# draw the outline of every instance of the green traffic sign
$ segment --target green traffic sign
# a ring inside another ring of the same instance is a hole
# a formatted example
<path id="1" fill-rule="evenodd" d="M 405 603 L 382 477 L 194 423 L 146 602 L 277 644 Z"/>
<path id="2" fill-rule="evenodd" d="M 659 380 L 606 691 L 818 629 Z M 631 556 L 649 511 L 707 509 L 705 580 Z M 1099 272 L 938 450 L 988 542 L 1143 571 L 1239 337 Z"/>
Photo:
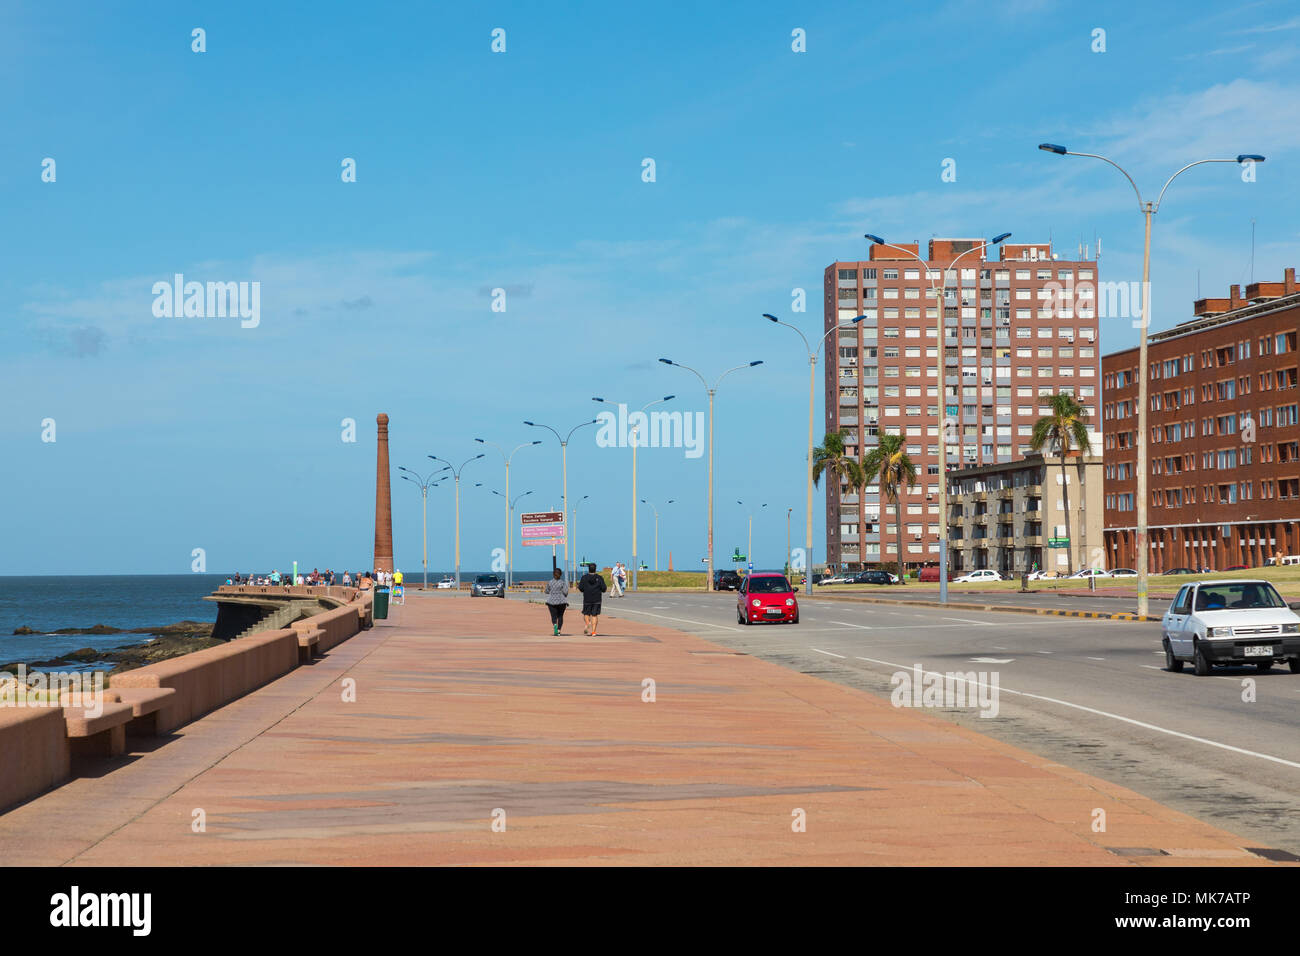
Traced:
<path id="1" fill-rule="evenodd" d="M 1048 546 L 1053 548 L 1062 547 L 1068 547 L 1070 543 L 1070 538 L 1048 538 Z"/>

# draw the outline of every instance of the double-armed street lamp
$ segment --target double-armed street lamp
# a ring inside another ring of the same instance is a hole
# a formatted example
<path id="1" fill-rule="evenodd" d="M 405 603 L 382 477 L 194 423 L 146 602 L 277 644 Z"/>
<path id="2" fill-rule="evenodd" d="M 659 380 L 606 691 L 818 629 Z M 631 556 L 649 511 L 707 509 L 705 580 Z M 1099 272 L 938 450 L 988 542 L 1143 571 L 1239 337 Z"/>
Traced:
<path id="1" fill-rule="evenodd" d="M 438 469 L 426 476 L 421 477 L 418 473 L 399 465 L 399 471 L 408 473 L 399 476 L 420 487 L 422 495 L 423 554 L 422 558 L 423 574 L 423 590 L 427 590 L 427 492 L 430 487 L 436 487 L 439 482 L 446 479 L 442 478 L 434 480 L 433 476 L 448 470 L 447 467 Z"/>
<path id="2" fill-rule="evenodd" d="M 864 234 L 865 238 L 876 244 L 889 248 L 917 260 L 926 271 L 930 283 L 936 310 L 936 381 L 938 421 L 939 526 L 940 603 L 947 603 L 949 567 L 948 560 L 947 467 L 948 425 L 947 400 L 945 380 L 946 354 L 944 285 L 946 276 L 953 276 L 959 290 L 960 282 L 955 267 L 961 259 L 974 253 L 983 254 L 984 250 L 998 245 L 1011 236 L 1010 231 L 995 236 L 991 242 L 981 242 L 955 257 L 940 270 L 932 270 L 929 263 L 911 250 L 887 242 L 881 237 L 871 234 Z M 904 579 L 904 556 L 901 552 L 898 556 L 899 578 Z M 901 505 L 896 505 L 900 510 L 899 520 L 902 520 Z M 957 411 L 955 407 L 953 412 L 954 422 Z"/>
<path id="3" fill-rule="evenodd" d="M 575 566 L 578 559 L 577 542 L 577 537 L 576 532 L 578 512 L 579 508 L 582 503 L 590 498 L 590 495 L 584 495 L 574 504 L 573 511 L 573 522 L 574 526 L 573 539 L 573 559 Z"/>
<path id="4" fill-rule="evenodd" d="M 492 489 L 491 493 L 501 497 L 505 500 L 507 509 L 507 527 L 512 526 L 513 522 L 511 517 L 515 510 L 518 502 L 522 497 L 532 494 L 532 490 L 519 493 L 512 502 L 505 494 Z M 511 541 L 508 537 L 506 552 L 506 572 L 505 579 L 507 588 L 511 586 L 512 582 L 513 554 Z"/>
<path id="5" fill-rule="evenodd" d="M 551 426 L 530 421 L 523 421 L 526 426 L 544 428 L 552 432 L 560 443 L 562 451 L 562 503 L 563 521 L 565 532 L 565 574 L 572 580 L 575 576 L 570 565 L 570 531 L 568 525 L 567 464 L 567 445 L 573 434 L 580 428 L 596 424 L 598 419 L 593 419 L 577 424 L 563 438 L 558 431 Z"/>
<path id="6" fill-rule="evenodd" d="M 714 440 L 713 436 L 714 400 L 718 388 L 725 377 L 735 371 L 763 364 L 762 360 L 757 360 L 725 370 L 711 386 L 702 374 L 695 369 L 667 358 L 659 358 L 660 363 L 680 368 L 690 372 L 700 379 L 707 392 L 709 405 L 708 428 L 709 436 L 708 440 L 709 446 L 707 473 L 707 541 L 706 564 L 706 589 L 710 591 L 714 590 L 713 531 L 714 518 L 713 499 L 713 462 Z"/>
<path id="7" fill-rule="evenodd" d="M 507 558 L 507 566 L 512 568 L 512 547 L 513 537 L 511 525 L 510 510 L 508 503 L 510 490 L 509 483 L 510 464 L 513 457 L 519 450 L 530 445 L 538 445 L 543 443 L 539 440 L 521 443 L 507 455 L 503 448 L 496 443 L 480 438 L 475 438 L 476 442 L 494 447 L 502 456 L 505 466 L 505 495 L 507 502 L 507 506 L 505 510 L 505 539 Z M 507 587 L 510 583 L 508 571 L 507 578 Z"/>
<path id="8" fill-rule="evenodd" d="M 464 467 L 474 460 L 480 459 L 485 456 L 481 453 L 463 462 L 460 467 L 456 469 L 448 460 L 432 455 L 427 455 L 430 459 L 444 464 L 449 467 L 441 470 L 451 470 L 455 480 L 455 549 L 454 553 L 456 588 L 459 594 L 461 583 L 460 566 L 460 510 L 459 505 L 460 499 L 459 488 L 461 477 Z"/>
<path id="9" fill-rule="evenodd" d="M 655 526 L 654 537 L 654 569 L 656 572 L 660 570 L 659 563 L 659 522 L 660 516 L 658 510 L 652 501 L 648 499 L 641 499 L 641 502 L 650 506 L 654 515 Z M 668 499 L 667 504 L 671 505 L 676 499 Z"/>
<path id="10" fill-rule="evenodd" d="M 632 428 L 629 440 L 632 447 L 632 574 L 631 590 L 637 590 L 637 578 L 639 565 L 637 531 L 637 449 L 639 442 L 638 434 L 641 423 L 639 420 Z M 665 403 L 675 398 L 675 395 L 669 395 L 647 403 L 637 412 L 644 420 L 646 409 L 659 404 Z M 594 402 L 605 404 L 616 404 L 601 397 L 593 397 Z"/>
<path id="11" fill-rule="evenodd" d="M 1158 210 L 1165 191 L 1176 177 L 1193 166 L 1211 163 L 1234 163 L 1240 165 L 1265 161 L 1265 157 L 1257 154 L 1240 154 L 1233 158 L 1199 160 L 1185 165 L 1167 179 L 1154 202 L 1143 200 L 1142 195 L 1131 175 L 1116 163 L 1102 155 L 1072 151 L 1058 144 L 1042 143 L 1037 148 L 1050 153 L 1098 159 L 1116 168 L 1134 189 L 1144 221 L 1144 239 L 1142 293 L 1142 310 L 1139 345 L 1137 413 L 1136 519 L 1137 525 L 1135 535 L 1137 570 L 1137 613 L 1140 619 L 1148 614 L 1148 575 L 1149 569 L 1147 480 L 1148 476 L 1147 392 L 1148 388 L 1148 334 L 1150 318 L 1150 246 L 1152 218 Z"/>
<path id="12" fill-rule="evenodd" d="M 830 335 L 840 330 L 852 328 L 865 319 L 864 315 L 857 316 L 847 325 L 837 323 L 825 332 L 815 347 L 810 346 L 807 338 L 799 328 L 783 321 L 771 314 L 764 312 L 763 317 L 774 323 L 791 329 L 797 333 L 803 341 L 807 352 L 810 366 L 810 377 L 806 477 L 806 520 L 805 593 L 812 595 L 811 575 L 813 546 L 813 454 L 815 421 L 816 367 L 817 355 Z M 828 354 L 828 368 L 831 360 Z"/>
<path id="13" fill-rule="evenodd" d="M 751 508 L 748 509 L 748 533 L 746 559 L 749 567 L 754 567 L 752 548 L 752 532 L 753 518 L 755 509 Z M 744 508 L 746 507 L 743 500 L 737 500 L 737 504 Z M 759 511 L 767 507 L 766 502 L 758 506 Z"/>

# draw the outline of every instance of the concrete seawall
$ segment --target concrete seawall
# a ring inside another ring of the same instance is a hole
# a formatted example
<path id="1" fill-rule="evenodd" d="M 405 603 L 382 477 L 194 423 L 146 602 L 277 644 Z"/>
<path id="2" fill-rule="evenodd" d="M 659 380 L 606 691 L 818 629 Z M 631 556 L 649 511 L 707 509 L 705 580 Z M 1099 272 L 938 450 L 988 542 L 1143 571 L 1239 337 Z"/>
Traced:
<path id="1" fill-rule="evenodd" d="M 166 734 L 286 674 L 315 655 L 323 654 L 373 624 L 372 592 L 341 588 L 279 586 L 272 588 L 222 586 L 214 598 L 266 595 L 273 603 L 320 601 L 320 611 L 281 629 L 262 631 L 223 644 L 111 676 L 103 714 L 89 719 L 81 707 L 53 705 L 0 706 L 0 812 L 63 783 L 83 768 L 93 774 L 96 757 L 73 759 L 73 752 L 100 753 L 111 756 L 122 752 L 126 733 Z"/>

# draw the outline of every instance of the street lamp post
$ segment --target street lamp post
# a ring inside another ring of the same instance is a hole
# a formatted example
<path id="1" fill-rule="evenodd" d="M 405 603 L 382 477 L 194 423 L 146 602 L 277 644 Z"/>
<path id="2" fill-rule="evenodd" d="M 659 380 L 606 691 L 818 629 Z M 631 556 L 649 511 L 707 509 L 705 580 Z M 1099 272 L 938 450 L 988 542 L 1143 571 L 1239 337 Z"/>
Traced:
<path id="1" fill-rule="evenodd" d="M 583 495 L 574 506 L 573 513 L 574 530 L 573 541 L 573 558 L 575 565 L 575 573 L 578 554 L 577 549 L 576 532 L 577 518 L 579 506 L 591 496 L 589 495 Z"/>
<path id="2" fill-rule="evenodd" d="M 791 538 L 790 531 L 791 523 L 791 519 L 793 508 L 787 508 L 787 550 L 786 573 L 792 576 L 793 572 L 792 563 Z M 811 568 L 805 570 L 806 579 L 811 579 L 811 573 L 810 575 Z"/>
<path id="3" fill-rule="evenodd" d="M 533 427 L 542 427 L 552 432 L 560 442 L 562 453 L 562 498 L 563 522 L 565 529 L 565 574 L 572 580 L 576 577 L 570 565 L 568 513 L 567 476 L 567 445 L 572 436 L 579 428 L 596 424 L 597 420 L 593 419 L 574 426 L 565 437 L 561 437 L 558 431 L 550 426 L 530 421 L 524 421 L 525 425 Z"/>
<path id="4" fill-rule="evenodd" d="M 639 441 L 638 436 L 640 425 L 640 421 L 632 427 L 630 442 L 632 446 L 632 580 L 631 589 L 637 591 L 637 579 L 639 564 L 638 552 L 637 493 L 637 449 Z M 645 404 L 639 411 L 643 419 L 645 410 L 655 405 L 664 403 L 673 399 L 676 395 L 669 395 Z M 593 397 L 594 402 L 606 404 L 615 404 L 600 397 Z"/>
<path id="5" fill-rule="evenodd" d="M 747 564 L 751 567 L 753 566 L 752 537 L 753 510 L 748 510 L 748 532 L 746 558 Z M 737 500 L 737 504 L 745 507 L 743 500 Z M 759 510 L 767 507 L 766 503 L 759 505 Z"/>
<path id="6" fill-rule="evenodd" d="M 714 455 L 713 424 L 714 399 L 717 389 L 725 377 L 735 371 L 764 364 L 761 359 L 725 370 L 711 386 L 697 370 L 666 358 L 659 358 L 660 363 L 681 368 L 695 374 L 706 388 L 709 402 L 709 448 L 707 472 L 708 491 L 707 496 L 707 547 L 706 570 L 706 589 L 710 591 L 714 590 L 713 533 L 713 459 Z"/>
<path id="7" fill-rule="evenodd" d="M 998 245 L 1011 236 L 1011 232 L 998 234 L 991 242 L 982 242 L 957 256 L 941 270 L 931 270 L 928 262 L 909 250 L 890 243 L 873 234 L 864 234 L 865 238 L 914 258 L 921 264 L 930 279 L 936 307 L 937 354 L 936 369 L 938 402 L 939 498 L 939 523 L 940 603 L 948 603 L 948 532 L 947 495 L 947 398 L 944 380 L 946 343 L 945 332 L 943 286 L 944 276 L 954 273 L 956 264 L 967 255 Z M 904 555 L 900 552 L 898 559 L 900 581 L 904 579 Z M 901 505 L 896 502 L 899 513 L 898 520 L 902 520 Z M 882 534 L 882 555 L 885 553 Z M 932 279 L 931 272 L 938 272 Z M 957 287 L 960 291 L 960 278 Z"/>
<path id="8" fill-rule="evenodd" d="M 654 569 L 656 572 L 660 570 L 659 561 L 659 521 L 660 515 L 654 503 L 648 499 L 641 499 L 641 502 L 650 506 L 654 515 L 655 524 L 654 529 Z M 669 499 L 667 503 L 672 504 L 675 499 Z"/>
<path id="9" fill-rule="evenodd" d="M 512 516 L 520 499 L 532 493 L 532 490 L 517 494 L 512 502 L 508 496 L 492 489 L 491 493 L 501 497 L 505 500 L 507 508 L 507 524 L 509 528 L 513 526 Z M 508 588 L 512 579 L 513 561 L 512 545 L 508 542 L 506 553 L 507 564 L 506 569 L 506 587 Z"/>
<path id="10" fill-rule="evenodd" d="M 1148 475 L 1147 423 L 1148 419 L 1148 336 L 1150 317 L 1150 292 L 1149 279 L 1152 218 L 1158 210 L 1165 191 L 1176 177 L 1193 166 L 1211 163 L 1230 163 L 1263 162 L 1266 157 L 1256 154 L 1239 154 L 1233 159 L 1209 159 L 1192 162 L 1177 170 L 1166 180 L 1155 201 L 1144 201 L 1135 182 L 1128 172 L 1107 157 L 1095 154 L 1072 151 L 1061 145 L 1044 143 L 1037 146 L 1040 150 L 1060 155 L 1069 155 L 1098 159 L 1116 168 L 1128 181 L 1135 192 L 1144 221 L 1144 239 L 1142 293 L 1142 311 L 1139 344 L 1138 391 L 1136 518 L 1137 575 L 1137 614 L 1141 619 L 1148 614 L 1148 574 L 1149 570 L 1147 481 Z"/>
<path id="11" fill-rule="evenodd" d="M 507 573 L 506 588 L 511 587 L 513 538 L 510 515 L 509 503 L 509 473 L 511 461 L 515 453 L 524 447 L 541 444 L 540 440 L 521 443 L 507 455 L 498 443 L 487 441 L 481 438 L 475 438 L 476 442 L 494 447 L 502 455 L 505 466 L 505 496 L 507 504 L 505 516 L 505 538 L 507 561 Z"/>
<path id="12" fill-rule="evenodd" d="M 433 481 L 433 476 L 448 469 L 445 467 L 437 470 L 424 477 L 413 471 L 402 466 L 398 466 L 400 471 L 409 473 L 399 476 L 420 487 L 422 498 L 423 553 L 422 560 L 424 584 L 422 590 L 427 590 L 427 492 L 429 487 L 437 485 L 438 481 Z"/>
<path id="13" fill-rule="evenodd" d="M 808 339 L 799 328 L 784 322 L 772 314 L 764 313 L 763 317 L 774 323 L 790 328 L 800 335 L 808 354 L 810 369 L 809 405 L 806 474 L 806 544 L 805 567 L 805 591 L 808 596 L 812 594 L 811 576 L 813 545 L 813 461 L 816 370 L 816 357 L 829 335 L 842 329 L 850 328 L 864 319 L 864 315 L 856 316 L 847 326 L 838 323 L 825 332 L 815 348 L 809 346 Z M 828 353 L 828 369 L 830 361 Z"/>
<path id="14" fill-rule="evenodd" d="M 459 505 L 460 499 L 459 488 L 461 477 L 464 467 L 473 461 L 485 457 L 481 453 L 466 460 L 457 470 L 448 460 L 428 454 L 427 458 L 440 462 L 448 466 L 444 470 L 451 469 L 455 480 L 455 524 L 454 551 L 456 586 L 458 594 L 461 586 L 460 565 L 460 512 Z"/>

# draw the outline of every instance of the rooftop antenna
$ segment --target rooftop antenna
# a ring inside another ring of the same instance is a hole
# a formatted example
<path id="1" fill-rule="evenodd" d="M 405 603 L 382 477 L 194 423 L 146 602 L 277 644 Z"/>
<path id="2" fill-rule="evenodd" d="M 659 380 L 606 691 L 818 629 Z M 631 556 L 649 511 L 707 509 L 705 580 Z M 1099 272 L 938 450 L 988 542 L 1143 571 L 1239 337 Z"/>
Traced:
<path id="1" fill-rule="evenodd" d="M 1197 292 L 1196 299 L 1198 302 L 1201 298 L 1200 271 L 1198 268 L 1197 273 Z"/>

